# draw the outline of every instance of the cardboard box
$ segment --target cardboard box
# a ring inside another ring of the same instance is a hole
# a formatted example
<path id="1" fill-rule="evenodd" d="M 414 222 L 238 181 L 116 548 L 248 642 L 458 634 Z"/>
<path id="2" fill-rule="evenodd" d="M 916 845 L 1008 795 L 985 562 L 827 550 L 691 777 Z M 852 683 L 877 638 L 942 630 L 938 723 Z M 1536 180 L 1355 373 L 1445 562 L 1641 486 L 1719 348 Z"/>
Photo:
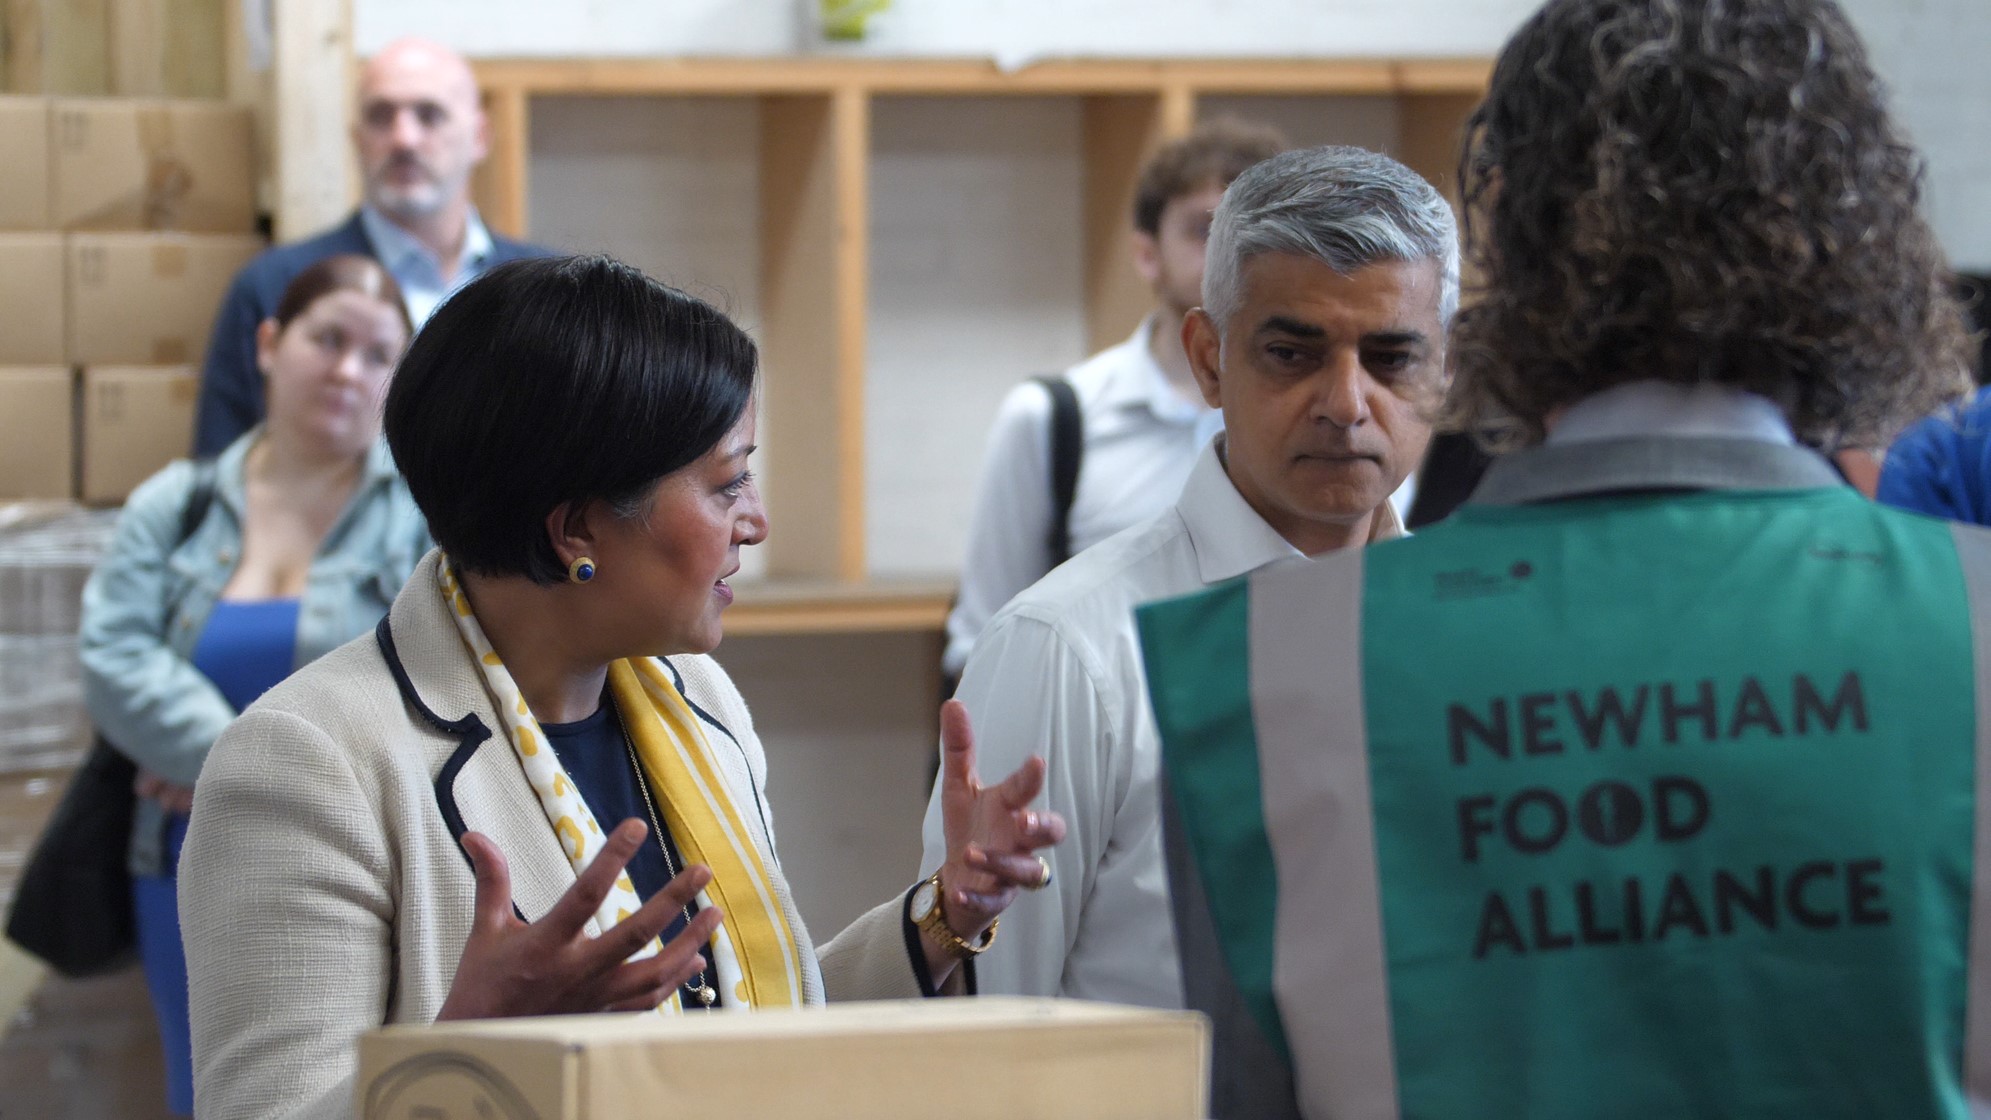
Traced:
<path id="1" fill-rule="evenodd" d="M 95 366 L 85 368 L 82 375 L 81 466 L 79 496 L 88 503 L 121 503 L 136 485 L 174 460 L 189 455 L 200 376 L 192 367 L 143 367 Z"/>
<path id="2" fill-rule="evenodd" d="M 141 99 L 57 99 L 52 106 L 52 216 L 55 227 L 66 230 L 171 230 L 243 234 L 254 229 L 255 217 L 252 110 L 217 101 Z"/>
<path id="3" fill-rule="evenodd" d="M 47 98 L 0 96 L 0 168 L 5 168 L 6 186 L 0 193 L 0 229 L 43 230 L 50 228 L 49 184 L 50 176 L 50 112 Z"/>
<path id="4" fill-rule="evenodd" d="M 109 0 L 5 0 L 0 16 L 4 21 L 5 88 L 11 92 L 70 94 L 102 94 L 110 91 Z"/>
<path id="5" fill-rule="evenodd" d="M 67 260 L 68 320 L 67 360 L 75 364 L 179 364 L 200 362 L 219 306 L 235 273 L 264 246 L 259 238 L 243 235 L 111 233 L 69 235 Z"/>
<path id="6" fill-rule="evenodd" d="M 226 97 L 227 0 L 110 0 L 110 48 L 111 92 L 125 96 Z"/>
<path id="7" fill-rule="evenodd" d="M 1071 1001 L 988 997 L 837 1005 L 806 1011 L 682 1016 L 576 1016 L 387 1028 L 362 1037 L 355 1105 L 361 1120 L 593 1120 L 667 1114 L 674 1120 L 739 1120 L 745 1116 L 798 1120 L 931 1120 L 1005 1120 L 1064 1117 L 1109 1120 L 1198 1120 L 1205 1115 L 1209 1038 L 1202 1016 Z"/>
<path id="8" fill-rule="evenodd" d="M 73 496 L 75 485 L 75 380 L 68 366 L 0 367 L 0 499 L 65 499 Z"/>
<path id="9" fill-rule="evenodd" d="M 67 349 L 64 300 L 65 252 L 61 235 L 53 233 L 0 233 L 0 365 L 46 365 L 66 362 Z"/>

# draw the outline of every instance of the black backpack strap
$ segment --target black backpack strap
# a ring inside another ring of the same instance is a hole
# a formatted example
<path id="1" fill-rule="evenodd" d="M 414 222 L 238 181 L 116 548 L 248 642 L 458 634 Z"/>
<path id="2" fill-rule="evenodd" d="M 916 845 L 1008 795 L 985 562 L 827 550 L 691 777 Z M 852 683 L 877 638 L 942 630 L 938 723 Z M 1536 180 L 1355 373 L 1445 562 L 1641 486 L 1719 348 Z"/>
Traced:
<path id="1" fill-rule="evenodd" d="M 188 541 L 204 519 L 213 502 L 216 493 L 218 472 L 215 460 L 208 458 L 192 460 L 193 482 L 182 515 L 175 547 Z"/>
<path id="2" fill-rule="evenodd" d="M 1072 384 L 1062 376 L 1047 375 L 1034 378 L 1048 392 L 1052 406 L 1049 431 L 1052 514 L 1047 540 L 1051 566 L 1055 567 L 1071 557 L 1070 516 L 1083 457 L 1083 432 L 1080 406 Z"/>

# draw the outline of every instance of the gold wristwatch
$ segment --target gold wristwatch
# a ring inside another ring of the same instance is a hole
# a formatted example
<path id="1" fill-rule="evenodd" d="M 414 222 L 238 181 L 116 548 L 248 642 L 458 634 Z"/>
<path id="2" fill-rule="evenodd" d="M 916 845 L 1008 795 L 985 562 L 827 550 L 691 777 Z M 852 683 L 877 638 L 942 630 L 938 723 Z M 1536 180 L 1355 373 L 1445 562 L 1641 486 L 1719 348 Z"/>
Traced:
<path id="1" fill-rule="evenodd" d="M 918 929 L 931 935 L 947 954 L 957 959 L 965 959 L 984 953 L 994 941 L 999 920 L 993 920 L 983 934 L 978 944 L 965 941 L 947 922 L 942 901 L 944 894 L 938 869 L 931 877 L 919 884 L 910 900 L 909 915 Z"/>

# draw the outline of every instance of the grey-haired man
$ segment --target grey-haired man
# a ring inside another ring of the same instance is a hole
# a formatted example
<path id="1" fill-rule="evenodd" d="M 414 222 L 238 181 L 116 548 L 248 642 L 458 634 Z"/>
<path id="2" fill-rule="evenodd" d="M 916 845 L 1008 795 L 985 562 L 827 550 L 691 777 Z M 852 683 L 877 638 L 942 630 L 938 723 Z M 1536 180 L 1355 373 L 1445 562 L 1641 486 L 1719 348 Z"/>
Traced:
<path id="1" fill-rule="evenodd" d="M 1050 887 L 1015 903 L 976 969 L 984 993 L 1055 995 L 1166 1007 L 1184 1006 L 1183 972 L 1197 965 L 1178 959 L 1162 850 L 1157 737 L 1149 707 L 1132 611 L 1141 602 L 1182 594 L 1274 564 L 1402 534 L 1387 499 L 1419 460 L 1429 439 L 1425 411 L 1441 390 L 1444 327 L 1457 303 L 1457 232 L 1452 212 L 1433 187 L 1395 160 L 1357 148 L 1329 147 L 1285 153 L 1254 166 L 1231 184 L 1215 214 L 1202 289 L 1204 306 L 1187 315 L 1183 340 L 1203 397 L 1224 412 L 1225 433 L 1204 449 L 1176 506 L 1089 549 L 1024 592 L 996 615 L 966 664 L 958 695 L 970 709 L 984 766 L 998 771 L 1040 751 L 1049 761 L 1043 806 L 1065 815 L 1069 839 L 1049 854 Z M 925 866 L 937 866 L 945 852 L 937 808 L 929 808 Z"/>

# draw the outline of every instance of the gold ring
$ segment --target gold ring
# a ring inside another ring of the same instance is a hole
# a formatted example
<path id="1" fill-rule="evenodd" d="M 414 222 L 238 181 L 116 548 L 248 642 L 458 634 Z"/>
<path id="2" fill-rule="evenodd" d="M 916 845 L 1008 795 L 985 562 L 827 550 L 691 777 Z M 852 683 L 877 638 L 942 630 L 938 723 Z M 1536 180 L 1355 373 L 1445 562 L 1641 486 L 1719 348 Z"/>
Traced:
<path id="1" fill-rule="evenodd" d="M 1034 891 L 1043 889 L 1049 886 L 1052 880 L 1052 870 L 1048 862 L 1041 855 L 1036 858 L 1040 870 L 1040 874 L 1036 882 L 1024 884 L 1026 889 Z"/>

